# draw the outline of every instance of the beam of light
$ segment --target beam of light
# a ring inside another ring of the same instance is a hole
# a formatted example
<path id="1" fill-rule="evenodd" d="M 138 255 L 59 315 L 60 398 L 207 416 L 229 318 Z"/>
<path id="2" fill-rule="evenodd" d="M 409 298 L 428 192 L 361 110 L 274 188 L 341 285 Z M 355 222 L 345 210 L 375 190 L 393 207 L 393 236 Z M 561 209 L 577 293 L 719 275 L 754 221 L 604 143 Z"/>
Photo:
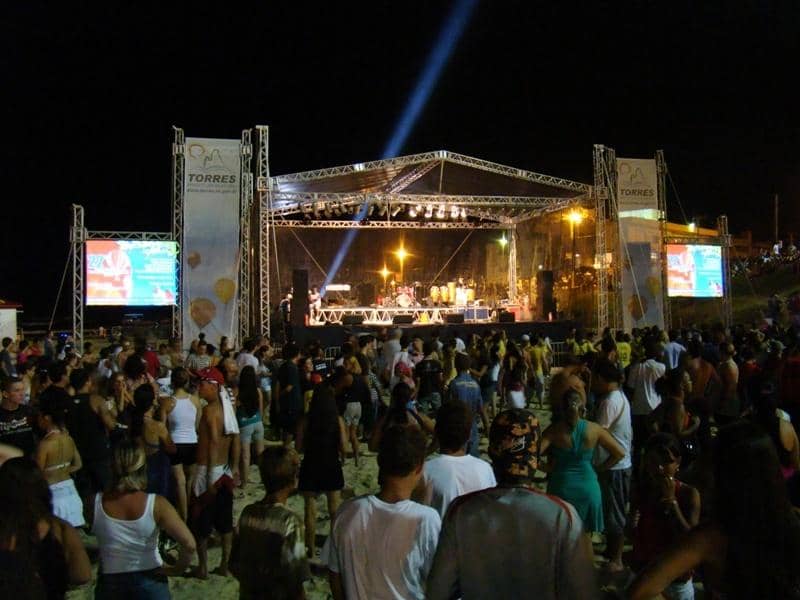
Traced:
<path id="1" fill-rule="evenodd" d="M 470 19 L 474 9 L 477 4 L 477 0 L 459 0 L 448 16 L 430 55 L 425 68 L 418 80 L 416 85 L 388 143 L 383 153 L 383 158 L 390 158 L 399 154 L 431 95 L 444 67 L 448 61 Z"/>
<path id="2" fill-rule="evenodd" d="M 410 96 L 406 106 L 382 155 L 384 159 L 399 155 L 432 93 L 444 67 L 448 61 L 470 19 L 478 0 L 459 0 L 447 18 L 428 59 L 427 63 Z M 320 294 L 325 296 L 325 289 L 334 279 L 359 230 L 354 228 L 347 231 L 344 239 L 332 262 Z M 366 201 L 352 220 L 360 221 L 367 217 L 368 204 Z M 358 170 L 359 164 L 354 168 Z"/>

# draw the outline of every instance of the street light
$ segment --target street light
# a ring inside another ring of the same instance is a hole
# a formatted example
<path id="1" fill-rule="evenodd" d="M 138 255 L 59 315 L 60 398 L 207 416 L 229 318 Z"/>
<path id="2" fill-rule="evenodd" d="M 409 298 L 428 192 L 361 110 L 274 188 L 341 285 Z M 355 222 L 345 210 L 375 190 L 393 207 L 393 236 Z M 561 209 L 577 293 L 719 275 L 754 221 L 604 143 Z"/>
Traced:
<path id="1" fill-rule="evenodd" d="M 577 262 L 576 249 L 576 230 L 582 221 L 583 219 L 583 214 L 578 210 L 573 210 L 568 213 L 567 218 L 570 222 L 572 249 L 572 287 L 575 287 Z"/>
<path id="2" fill-rule="evenodd" d="M 395 254 L 399 260 L 400 264 L 400 282 L 404 284 L 404 262 L 407 256 L 409 256 L 408 252 L 405 249 L 402 245 L 395 252 Z"/>
<path id="3" fill-rule="evenodd" d="M 383 292 L 384 296 L 386 293 L 386 289 L 387 279 L 388 277 L 391 273 L 388 269 L 385 263 L 380 273 L 383 278 Z"/>

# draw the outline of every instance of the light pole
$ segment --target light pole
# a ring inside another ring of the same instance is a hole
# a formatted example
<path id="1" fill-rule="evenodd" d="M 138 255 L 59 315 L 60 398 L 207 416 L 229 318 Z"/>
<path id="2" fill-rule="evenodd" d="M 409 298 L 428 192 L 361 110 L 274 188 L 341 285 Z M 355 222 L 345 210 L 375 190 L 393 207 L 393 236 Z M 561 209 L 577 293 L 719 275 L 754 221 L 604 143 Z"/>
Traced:
<path id="1" fill-rule="evenodd" d="M 578 210 L 574 210 L 569 212 L 567 217 L 571 226 L 572 260 L 572 287 L 575 287 L 577 262 L 576 251 L 576 230 L 582 221 L 583 217 L 582 213 Z"/>
<path id="2" fill-rule="evenodd" d="M 383 289 L 382 291 L 384 296 L 386 295 L 387 291 L 386 284 L 387 286 L 387 279 L 390 273 L 385 263 L 383 267 L 383 268 L 380 272 L 383 278 Z"/>
<path id="3" fill-rule="evenodd" d="M 400 283 L 404 283 L 404 264 L 405 258 L 409 255 L 402 244 L 395 253 L 399 260 L 400 264 Z"/>

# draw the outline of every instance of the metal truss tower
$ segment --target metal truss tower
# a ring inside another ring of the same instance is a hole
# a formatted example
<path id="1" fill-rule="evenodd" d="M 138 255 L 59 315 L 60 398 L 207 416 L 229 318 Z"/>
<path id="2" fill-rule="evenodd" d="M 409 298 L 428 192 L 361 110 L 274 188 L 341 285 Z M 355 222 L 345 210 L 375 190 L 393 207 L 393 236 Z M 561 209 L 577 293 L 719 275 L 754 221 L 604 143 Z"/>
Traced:
<path id="1" fill-rule="evenodd" d="M 239 321 L 238 342 L 240 346 L 250 335 L 251 301 L 251 255 L 250 244 L 251 226 L 250 228 L 253 197 L 252 154 L 251 129 L 242 130 L 240 153 L 240 240 L 239 263 L 239 308 L 238 315 Z"/>
<path id="2" fill-rule="evenodd" d="M 178 251 L 176 255 L 176 272 L 177 276 L 176 303 L 172 309 L 171 335 L 179 341 L 182 337 L 182 322 L 183 300 L 182 295 L 183 287 L 182 283 L 183 275 L 182 270 L 184 209 L 184 180 L 185 158 L 185 139 L 183 129 L 173 126 L 174 136 L 172 148 L 172 184 L 171 189 L 172 211 L 172 239 L 178 243 Z"/>
<path id="3" fill-rule="evenodd" d="M 72 245 L 73 271 L 72 318 L 72 334 L 75 347 L 79 353 L 83 351 L 84 331 L 84 243 L 87 238 L 87 234 L 84 224 L 84 208 L 80 205 L 72 204 L 72 225 L 70 233 L 70 240 Z"/>
<path id="4" fill-rule="evenodd" d="M 258 134 L 257 176 L 256 183 L 259 224 L 259 282 L 258 325 L 259 333 L 270 337 L 270 322 L 271 311 L 270 302 L 270 238 L 275 217 L 272 213 L 272 180 L 269 173 L 268 152 L 269 127 L 260 125 L 256 127 Z"/>
<path id="5" fill-rule="evenodd" d="M 659 256 L 661 267 L 661 284 L 664 327 L 668 332 L 672 325 L 670 301 L 668 291 L 666 246 L 668 217 L 667 219 L 666 185 L 667 165 L 665 159 L 663 150 L 657 150 L 656 155 L 658 195 L 658 211 L 660 230 L 660 241 Z"/>
<path id="6" fill-rule="evenodd" d="M 732 299 L 730 258 L 731 238 L 728 227 L 728 220 L 726 215 L 720 215 L 717 220 L 717 228 L 720 239 L 722 259 L 723 281 L 723 312 L 722 316 L 725 327 L 730 327 L 732 323 Z"/>

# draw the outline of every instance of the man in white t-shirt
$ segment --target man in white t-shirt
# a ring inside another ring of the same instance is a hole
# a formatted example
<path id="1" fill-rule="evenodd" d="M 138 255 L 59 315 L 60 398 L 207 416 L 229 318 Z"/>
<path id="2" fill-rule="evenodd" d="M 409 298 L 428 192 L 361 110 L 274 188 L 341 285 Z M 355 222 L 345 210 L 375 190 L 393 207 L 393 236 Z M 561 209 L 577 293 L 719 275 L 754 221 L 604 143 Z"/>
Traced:
<path id="1" fill-rule="evenodd" d="M 499 485 L 461 496 L 453 501 L 445 517 L 437 550 L 428 580 L 427 595 L 428 600 L 449 600 L 453 598 L 520 598 L 593 600 L 598 594 L 588 540 L 581 520 L 574 508 L 566 502 L 535 490 L 532 481 L 538 465 L 540 431 L 536 417 L 526 410 L 512 409 L 501 412 L 491 425 L 488 450 Z"/>
<path id="2" fill-rule="evenodd" d="M 239 353 L 235 359 L 240 372 L 245 366 L 252 366 L 258 373 L 259 366 L 259 362 L 253 353 L 256 347 L 256 344 L 254 340 L 248 340 L 244 342 L 242 350 Z"/>
<path id="3" fill-rule="evenodd" d="M 433 508 L 444 518 L 447 508 L 454 499 L 465 494 L 496 486 L 496 480 L 491 466 L 483 460 L 466 453 L 466 447 L 470 437 L 473 419 L 472 413 L 465 403 L 455 398 L 442 405 L 437 414 L 435 429 L 436 436 L 442 454 L 426 461 L 423 470 L 423 475 L 415 494 L 419 501 Z"/>
<path id="4" fill-rule="evenodd" d="M 622 560 L 627 511 L 626 507 L 629 500 L 632 471 L 631 454 L 633 435 L 629 402 L 620 388 L 621 374 L 616 365 L 608 360 L 597 361 L 594 369 L 593 388 L 599 398 L 596 415 L 596 422 L 607 430 L 625 450 L 625 457 L 609 469 L 598 471 L 602 494 L 606 541 L 607 569 L 612 572 L 619 572 L 625 569 Z M 607 453 L 599 446 L 595 458 L 596 464 L 601 464 L 607 459 Z"/>
<path id="5" fill-rule="evenodd" d="M 661 403 L 661 399 L 655 387 L 656 381 L 664 375 L 667 367 L 656 359 L 662 354 L 661 347 L 657 342 L 652 340 L 646 343 L 646 360 L 630 365 L 627 386 L 632 392 L 631 412 L 634 435 L 632 461 L 635 473 L 638 469 L 638 456 L 643 448 L 649 433 L 647 427 L 647 419 L 651 412 Z"/>
<path id="6" fill-rule="evenodd" d="M 417 503 L 410 499 L 422 473 L 426 449 L 426 437 L 419 429 L 403 427 L 390 427 L 382 436 L 378 456 L 380 490 L 379 494 L 356 497 L 342 504 L 336 514 L 330 534 L 322 551 L 322 561 L 328 566 L 330 585 L 334 600 L 366 600 L 390 598 L 400 600 L 425 598 L 425 583 L 437 546 L 441 522 L 439 515 L 434 509 Z"/>

